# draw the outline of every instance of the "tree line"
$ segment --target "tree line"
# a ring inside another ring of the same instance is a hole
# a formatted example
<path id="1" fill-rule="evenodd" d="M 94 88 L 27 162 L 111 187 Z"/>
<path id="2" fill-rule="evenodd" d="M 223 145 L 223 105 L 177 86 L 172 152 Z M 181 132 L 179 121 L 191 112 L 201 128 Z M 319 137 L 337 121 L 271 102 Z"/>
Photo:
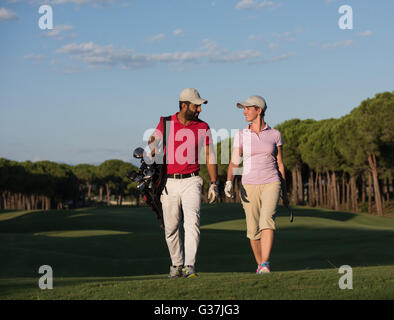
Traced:
<path id="1" fill-rule="evenodd" d="M 132 164 L 119 160 L 108 160 L 99 165 L 81 164 L 74 166 L 47 161 L 30 162 L 32 161 L 18 162 L 0 158 L 0 209 L 32 210 L 40 209 L 44 210 L 55 209 L 62 209 L 66 206 L 79 207 L 92 202 L 94 195 L 98 201 L 111 205 L 111 198 L 115 197 L 117 204 L 121 205 L 126 195 L 139 200 L 136 184 L 125 177 L 127 172 L 135 168 Z"/>
<path id="2" fill-rule="evenodd" d="M 298 119 L 290 119 L 274 127 L 281 132 L 284 143 L 283 150 L 286 173 L 287 187 L 292 205 L 305 205 L 340 210 L 349 210 L 355 212 L 367 212 L 382 215 L 385 203 L 389 203 L 391 197 L 393 193 L 394 159 L 394 91 L 376 94 L 374 98 L 369 98 L 363 101 L 347 115 L 338 119 L 332 118 L 318 121 L 311 119 L 302 120 Z M 221 164 L 221 145 L 219 141 L 217 148 L 219 178 L 222 186 L 226 180 L 227 166 Z M 235 186 L 235 200 L 226 199 L 222 192 L 220 201 L 229 202 L 240 202 L 239 191 L 241 177 L 237 176 Z M 203 179 L 209 181 L 206 168 L 202 167 Z"/>
<path id="3" fill-rule="evenodd" d="M 385 203 L 389 202 L 393 191 L 394 135 L 394 91 L 376 94 L 374 98 L 368 98 L 348 114 L 338 119 L 312 120 L 290 119 L 274 127 L 281 132 L 284 143 L 283 150 L 287 184 L 292 205 L 303 205 L 358 212 L 362 211 L 382 215 Z M 65 203 L 72 202 L 74 206 L 80 206 L 92 201 L 94 195 L 99 203 L 111 204 L 111 199 L 116 199 L 116 203 L 121 205 L 126 196 L 134 200 L 137 206 L 140 202 L 140 197 L 135 184 L 125 177 L 128 171 L 137 169 L 131 164 L 120 160 L 108 160 L 99 165 L 81 164 L 74 166 L 47 161 L 31 162 L 18 162 L 0 158 L 0 209 L 44 209 L 62 209 Z M 227 164 L 221 164 L 221 141 L 216 147 L 221 195 L 219 202 L 239 202 L 240 175 L 236 178 L 235 189 L 235 199 L 226 199 L 222 191 L 227 176 Z M 210 183 L 206 165 L 201 165 L 200 174 L 204 180 L 203 201 L 207 201 L 207 190 Z"/>

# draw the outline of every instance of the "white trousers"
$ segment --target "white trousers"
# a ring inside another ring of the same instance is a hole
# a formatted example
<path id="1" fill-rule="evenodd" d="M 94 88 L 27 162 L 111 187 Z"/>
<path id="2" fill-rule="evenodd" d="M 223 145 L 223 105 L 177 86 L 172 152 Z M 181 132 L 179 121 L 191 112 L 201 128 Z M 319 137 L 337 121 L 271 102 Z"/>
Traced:
<path id="1" fill-rule="evenodd" d="M 161 198 L 165 230 L 165 237 L 173 266 L 188 265 L 194 266 L 200 238 L 200 210 L 203 179 L 198 176 L 188 178 L 182 179 L 176 179 L 168 178 L 166 185 L 162 193 Z M 180 237 L 180 230 L 182 219 L 184 230 L 184 246 Z"/>

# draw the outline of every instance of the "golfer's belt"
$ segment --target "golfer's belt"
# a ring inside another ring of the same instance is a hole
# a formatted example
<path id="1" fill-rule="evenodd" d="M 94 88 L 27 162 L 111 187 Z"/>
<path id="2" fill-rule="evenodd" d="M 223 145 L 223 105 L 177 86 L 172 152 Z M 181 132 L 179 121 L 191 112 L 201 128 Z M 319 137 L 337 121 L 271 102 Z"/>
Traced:
<path id="1" fill-rule="evenodd" d="M 196 172 L 185 174 L 169 174 L 168 173 L 167 178 L 180 179 L 191 178 L 189 177 L 197 176 L 199 175 L 199 171 L 194 171 Z"/>

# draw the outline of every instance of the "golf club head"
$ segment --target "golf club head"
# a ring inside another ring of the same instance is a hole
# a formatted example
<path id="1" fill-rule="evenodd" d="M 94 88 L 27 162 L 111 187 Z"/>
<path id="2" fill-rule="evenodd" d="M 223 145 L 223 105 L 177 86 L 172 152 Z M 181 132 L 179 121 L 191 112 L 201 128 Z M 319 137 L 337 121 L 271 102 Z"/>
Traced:
<path id="1" fill-rule="evenodd" d="M 133 157 L 137 159 L 142 159 L 144 154 L 144 149 L 140 147 L 139 147 L 135 149 L 133 153 Z"/>
<path id="2" fill-rule="evenodd" d="M 146 187 L 146 183 L 144 182 L 140 184 L 137 186 L 137 189 L 142 192 L 145 188 Z"/>
<path id="3" fill-rule="evenodd" d="M 130 171 L 125 175 L 128 177 L 128 178 L 134 181 L 135 177 L 136 178 L 138 174 L 136 171 L 132 170 Z"/>
<path id="4" fill-rule="evenodd" d="M 155 172 L 153 169 L 145 169 L 143 173 L 144 175 L 144 180 L 151 179 L 153 176 Z"/>

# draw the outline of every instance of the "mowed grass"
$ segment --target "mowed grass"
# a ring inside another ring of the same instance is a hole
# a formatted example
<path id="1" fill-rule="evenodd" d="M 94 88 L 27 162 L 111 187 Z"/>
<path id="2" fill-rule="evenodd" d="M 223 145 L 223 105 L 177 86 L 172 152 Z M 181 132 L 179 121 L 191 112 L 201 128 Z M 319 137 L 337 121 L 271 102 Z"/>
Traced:
<path id="1" fill-rule="evenodd" d="M 167 279 L 170 261 L 163 233 L 153 213 L 147 208 L 88 208 L 66 211 L 0 211 L 0 299 L 212 299 L 394 299 L 394 218 L 389 218 L 299 207 L 295 208 L 295 222 L 290 224 L 286 210 L 281 207 L 276 221 L 278 229 L 271 258 L 273 273 L 258 276 L 254 274 L 256 266 L 246 234 L 243 210 L 239 204 L 217 204 L 212 206 L 204 205 L 201 211 L 201 237 L 196 267 L 200 277 L 189 279 Z M 39 290 L 38 281 L 41 276 L 38 272 L 41 265 L 50 265 L 53 270 L 53 290 Z M 353 269 L 353 290 L 340 290 L 338 283 L 342 275 L 337 272 L 341 265 L 350 265 Z"/>

